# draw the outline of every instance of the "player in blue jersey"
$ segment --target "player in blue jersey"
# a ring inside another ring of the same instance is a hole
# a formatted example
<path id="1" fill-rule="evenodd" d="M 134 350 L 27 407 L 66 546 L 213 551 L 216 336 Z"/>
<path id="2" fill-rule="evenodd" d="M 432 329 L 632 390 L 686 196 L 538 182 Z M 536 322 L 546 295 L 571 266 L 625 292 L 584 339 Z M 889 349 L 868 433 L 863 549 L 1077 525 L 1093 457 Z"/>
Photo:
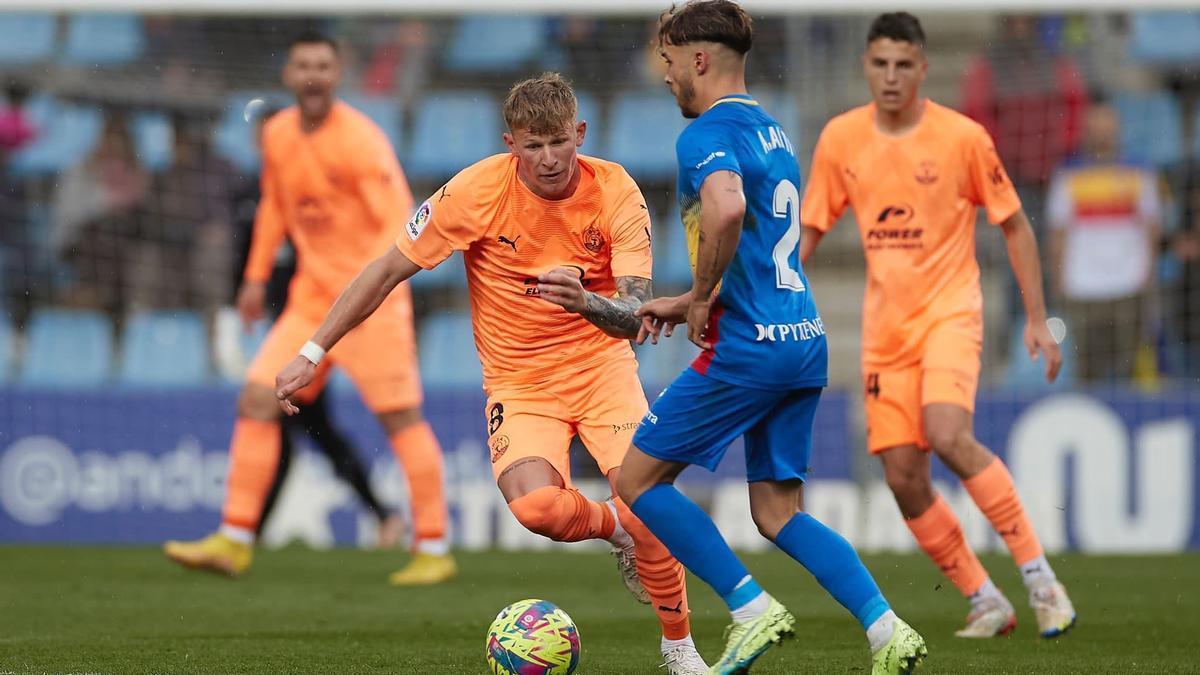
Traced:
<path id="1" fill-rule="evenodd" d="M 639 339 L 656 341 L 677 324 L 687 322 L 689 338 L 704 351 L 664 392 L 644 419 L 625 458 L 617 487 L 625 502 L 682 563 L 726 600 L 733 618 L 723 656 L 710 673 L 740 673 L 767 649 L 793 633 L 794 617 L 759 586 L 730 549 L 707 514 L 675 488 L 672 481 L 689 464 L 714 470 L 731 442 L 744 435 L 751 510 L 759 531 L 812 573 L 820 584 L 863 624 L 873 655 L 873 673 L 911 672 L 927 652 L 922 637 L 893 613 L 873 579 L 847 540 L 802 511 L 804 482 L 811 452 L 813 416 L 827 377 L 827 350 L 823 326 L 800 265 L 799 169 L 792 145 L 780 125 L 745 92 L 745 61 L 752 42 L 752 24 L 745 12 L 731 0 L 694 0 L 664 15 L 659 30 L 659 50 L 668 67 L 666 80 L 685 117 L 696 118 L 677 140 L 680 200 L 694 267 L 693 289 L 683 297 L 654 299 L 639 310 L 644 322 Z"/>

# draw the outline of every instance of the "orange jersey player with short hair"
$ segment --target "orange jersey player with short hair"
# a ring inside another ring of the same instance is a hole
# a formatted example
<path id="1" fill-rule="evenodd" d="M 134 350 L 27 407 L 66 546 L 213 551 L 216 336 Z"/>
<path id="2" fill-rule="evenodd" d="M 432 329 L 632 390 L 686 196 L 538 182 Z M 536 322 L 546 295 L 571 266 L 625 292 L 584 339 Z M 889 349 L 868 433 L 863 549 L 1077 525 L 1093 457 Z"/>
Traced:
<path id="1" fill-rule="evenodd" d="M 1024 340 L 1031 356 L 1045 355 L 1048 380 L 1054 380 L 1062 361 L 1059 348 L 1047 327 L 1037 244 L 1018 197 L 984 128 L 967 118 L 920 96 L 919 89 L 925 74 L 924 33 L 917 19 L 905 12 L 878 16 L 871 27 L 862 64 L 875 101 L 830 120 L 819 138 L 801 211 L 803 231 L 801 257 L 806 261 L 848 205 L 855 211 L 866 255 L 867 285 L 863 316 L 863 363 L 868 450 L 881 458 L 886 479 L 916 541 L 972 603 L 962 637 L 989 637 L 1013 630 L 1016 615 L 967 544 L 958 519 L 945 500 L 934 492 L 930 476 L 930 449 L 961 478 L 969 494 L 1006 543 L 1021 570 L 1043 637 L 1063 635 L 1075 622 L 1075 610 L 1051 568 L 1004 464 L 974 438 L 972 417 L 979 374 L 983 332 L 980 272 L 975 256 L 975 220 L 980 206 L 1003 232 L 1028 317 Z"/>
<path id="2" fill-rule="evenodd" d="M 419 207 L 387 254 L 368 265 L 339 299 L 306 348 L 277 377 L 279 403 L 289 414 L 298 410 L 289 398 L 316 377 L 320 355 L 385 303 L 398 283 L 462 250 L 465 259 L 476 342 L 483 369 L 491 463 L 497 483 L 515 517 L 530 530 L 557 541 L 606 540 L 613 545 L 626 586 L 641 602 L 653 604 L 663 628 L 662 652 L 670 673 L 688 674 L 708 671 L 692 643 L 682 567 L 617 497 L 601 503 L 586 499 L 570 482 L 568 446 L 577 433 L 613 486 L 632 436 L 648 407 L 629 340 L 636 337 L 641 320 L 634 313 L 651 295 L 650 221 L 642 194 L 633 179 L 617 164 L 577 154 L 586 134 L 586 122 L 576 120 L 577 102 L 569 84 L 553 72 L 515 84 L 504 105 L 509 153 L 489 157 L 460 172 Z"/>
<path id="3" fill-rule="evenodd" d="M 255 531 L 280 458 L 279 410 L 273 391 L 275 373 L 292 358 L 357 271 L 390 245 L 397 228 L 412 213 L 412 195 L 386 135 L 364 115 L 334 97 L 339 71 L 338 48 L 327 38 L 314 34 L 302 36 L 291 45 L 284 80 L 297 96 L 297 105 L 273 116 L 263 130 L 262 194 L 238 305 L 245 322 L 262 318 L 265 288 L 276 253 L 286 234 L 296 248 L 298 264 L 286 305 L 252 363 L 239 401 L 221 530 L 199 542 L 167 542 L 166 554 L 181 564 L 237 575 L 249 566 Z M 441 448 L 421 413 L 422 393 L 416 355 L 410 292 L 405 284 L 373 317 L 349 333 L 329 360 L 345 369 L 384 428 L 408 480 L 412 504 L 415 555 L 409 566 L 391 576 L 392 583 L 400 585 L 435 583 L 452 577 L 456 570 L 446 541 L 447 511 L 443 491 Z M 323 387 L 331 368 L 326 363 L 301 396 L 309 401 Z"/>

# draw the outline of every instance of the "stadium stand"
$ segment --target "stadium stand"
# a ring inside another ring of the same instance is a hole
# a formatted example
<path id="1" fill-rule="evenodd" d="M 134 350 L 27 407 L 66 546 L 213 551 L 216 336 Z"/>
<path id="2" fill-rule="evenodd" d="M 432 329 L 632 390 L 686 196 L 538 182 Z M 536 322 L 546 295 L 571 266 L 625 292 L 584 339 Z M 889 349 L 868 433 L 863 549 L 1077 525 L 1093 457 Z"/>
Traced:
<path id="1" fill-rule="evenodd" d="M 145 38 L 141 17 L 129 14 L 88 14 L 73 15 L 68 22 L 62 60 L 65 64 L 83 66 L 113 66 L 131 63 L 141 55 L 145 46 Z"/>
<path id="2" fill-rule="evenodd" d="M 1130 19 L 1129 55 L 1136 60 L 1155 65 L 1178 66 L 1193 63 L 1200 58 L 1200 42 L 1195 38 L 1200 32 L 1200 15 L 1194 11 L 1140 11 L 1133 13 Z"/>
<path id="3" fill-rule="evenodd" d="M 465 313 L 442 313 L 427 318 L 421 327 L 418 338 L 421 371 L 426 385 L 431 387 L 444 386 L 482 387 L 482 379 L 478 354 L 475 347 L 471 317 Z"/>
<path id="4" fill-rule="evenodd" d="M 505 73 L 516 72 L 537 60 L 545 42 L 546 32 L 546 20 L 540 16 L 520 15 L 471 15 L 459 20 L 445 55 L 445 67 L 452 72 L 465 73 Z"/>
<path id="5" fill-rule="evenodd" d="M 1121 120 L 1121 139 L 1122 151 L 1131 159 L 1163 167 L 1171 165 L 1181 160 L 1184 154 L 1183 145 L 1179 141 L 1183 138 L 1182 115 L 1179 102 L 1170 93 L 1163 91 L 1141 93 L 1122 93 L 1116 97 L 1115 104 Z"/>
<path id="6" fill-rule="evenodd" d="M 47 61 L 53 56 L 55 50 L 57 29 L 56 17 L 51 14 L 8 14 L 0 16 L 0 63 L 11 65 L 24 65 Z"/>
<path id="7" fill-rule="evenodd" d="M 100 110 L 94 106 L 62 102 L 50 94 L 38 94 L 29 101 L 26 109 L 38 133 L 37 137 L 29 144 L 17 151 L 10 161 L 10 170 L 17 175 L 43 175 L 60 173 L 82 160 L 93 148 L 99 136 L 103 122 Z"/>
<path id="8" fill-rule="evenodd" d="M 677 104 L 661 90 L 649 91 L 636 91 L 619 94 L 611 106 L 605 143 L 608 158 L 621 164 L 638 180 L 664 180 L 675 175 L 676 167 L 674 141 L 688 122 L 681 117 Z"/>
<path id="9" fill-rule="evenodd" d="M 23 384 L 37 386 L 72 386 L 77 387 L 96 386 L 107 382 L 112 370 L 113 346 L 112 327 L 108 319 L 98 312 L 62 309 L 41 309 L 33 313 L 26 334 L 26 346 L 23 354 L 20 380 Z"/>
<path id="10" fill-rule="evenodd" d="M 193 386 L 203 384 L 211 376 L 207 331 L 203 317 L 197 312 L 169 312 L 136 313 L 125 322 L 121 337 L 121 354 L 116 381 L 122 384 L 137 386 Z"/>
<path id="11" fill-rule="evenodd" d="M 479 159 L 504 149 L 500 138 L 502 125 L 498 105 L 491 93 L 481 90 L 440 91 L 423 97 L 416 112 L 406 170 L 409 176 L 419 180 L 434 181 L 444 180 Z"/>

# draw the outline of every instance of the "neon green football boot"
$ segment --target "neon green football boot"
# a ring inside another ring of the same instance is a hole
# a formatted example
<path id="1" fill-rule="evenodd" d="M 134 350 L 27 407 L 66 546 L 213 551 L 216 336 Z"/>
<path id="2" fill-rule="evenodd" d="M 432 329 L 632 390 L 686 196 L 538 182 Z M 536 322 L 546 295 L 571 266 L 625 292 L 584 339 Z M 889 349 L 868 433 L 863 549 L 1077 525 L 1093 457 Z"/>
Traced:
<path id="1" fill-rule="evenodd" d="M 901 619 L 896 618 L 892 638 L 887 644 L 873 655 L 872 675 L 906 675 L 915 671 L 928 653 L 923 637 Z"/>
<path id="2" fill-rule="evenodd" d="M 747 671 L 751 664 L 769 648 L 794 634 L 795 617 L 780 603 L 772 597 L 766 612 L 757 618 L 748 622 L 731 624 L 726 631 L 726 648 L 720 660 L 709 669 L 710 675 L 730 675 Z"/>

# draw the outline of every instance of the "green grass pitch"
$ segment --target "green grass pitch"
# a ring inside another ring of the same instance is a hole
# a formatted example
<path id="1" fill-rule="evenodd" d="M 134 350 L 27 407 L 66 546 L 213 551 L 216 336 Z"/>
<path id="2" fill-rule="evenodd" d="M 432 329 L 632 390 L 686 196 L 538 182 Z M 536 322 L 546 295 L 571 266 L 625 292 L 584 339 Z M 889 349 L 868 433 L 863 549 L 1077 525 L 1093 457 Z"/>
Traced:
<path id="1" fill-rule="evenodd" d="M 583 650 L 579 674 L 659 673 L 657 624 L 651 612 L 628 597 L 608 556 L 597 553 L 480 553 L 460 555 L 461 577 L 451 584 L 419 590 L 387 587 L 385 575 L 403 561 L 403 554 L 350 551 L 315 552 L 297 549 L 261 553 L 249 575 L 235 581 L 176 568 L 151 548 L 53 547 L 0 547 L 0 673 L 485 673 L 482 651 L 486 628 L 500 607 L 524 597 L 542 597 L 561 605 L 578 624 Z M 966 611 L 965 603 L 926 560 L 915 556 L 870 556 L 867 561 L 896 610 L 926 636 L 930 650 L 925 673 L 1179 673 L 1200 671 L 1196 645 L 1200 629 L 1200 556 L 1142 557 L 1054 556 L 1059 576 L 1067 583 L 1081 617 L 1075 631 L 1059 641 L 1040 641 L 1016 571 L 1006 558 L 986 557 L 985 564 L 1019 609 L 1019 625 L 1013 637 L 968 642 L 951 637 Z M 781 554 L 745 556 L 756 577 L 798 616 L 797 637 L 761 658 L 753 673 L 869 673 L 868 648 L 857 624 L 798 567 Z M 711 660 L 718 652 L 727 613 L 707 587 L 690 578 L 694 633 L 702 653 Z"/>

